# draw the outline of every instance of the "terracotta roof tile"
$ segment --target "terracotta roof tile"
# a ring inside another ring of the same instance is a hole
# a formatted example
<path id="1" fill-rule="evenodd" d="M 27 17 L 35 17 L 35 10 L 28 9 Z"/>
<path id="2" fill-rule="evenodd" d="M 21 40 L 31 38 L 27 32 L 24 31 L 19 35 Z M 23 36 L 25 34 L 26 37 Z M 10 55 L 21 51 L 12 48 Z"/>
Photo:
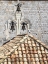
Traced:
<path id="1" fill-rule="evenodd" d="M 12 40 L 11 43 L 10 42 L 2 46 L 2 48 L 0 49 L 1 52 L 3 50 L 5 54 L 5 51 L 7 51 L 8 52 L 8 49 L 10 51 L 12 50 L 13 52 L 10 53 L 5 59 L 4 61 L 1 62 L 1 64 L 48 64 L 48 48 L 44 44 L 40 43 L 40 41 L 34 38 L 33 36 L 32 37 L 28 35 L 28 36 L 26 36 L 23 38 L 23 40 L 21 40 L 22 38 L 19 39 L 19 35 L 17 39 L 18 40 L 18 43 L 15 43 L 16 41 L 14 43 L 12 43 Z M 12 50 L 12 47 L 14 47 L 13 49 L 14 49 L 14 51 Z M 16 38 L 14 38 L 16 40 Z M 15 46 L 17 46 L 16 48 Z M 6 49 L 4 50 L 4 48 Z M 26 38 L 25 38 L 26 37 Z M 19 39 L 19 40 L 18 39 Z M 21 40 L 21 41 L 20 40 Z M 10 43 L 10 44 L 9 43 Z"/>

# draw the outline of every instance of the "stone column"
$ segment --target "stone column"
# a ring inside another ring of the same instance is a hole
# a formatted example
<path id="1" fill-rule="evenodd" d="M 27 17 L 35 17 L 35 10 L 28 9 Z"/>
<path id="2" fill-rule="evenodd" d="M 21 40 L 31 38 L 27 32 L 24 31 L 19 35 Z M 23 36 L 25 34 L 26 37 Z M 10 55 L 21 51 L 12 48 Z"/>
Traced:
<path id="1" fill-rule="evenodd" d="M 17 35 L 21 34 L 20 33 L 20 29 L 21 29 L 20 25 L 21 19 L 21 12 L 16 11 L 18 12 L 16 12 L 16 16 L 17 28 Z"/>

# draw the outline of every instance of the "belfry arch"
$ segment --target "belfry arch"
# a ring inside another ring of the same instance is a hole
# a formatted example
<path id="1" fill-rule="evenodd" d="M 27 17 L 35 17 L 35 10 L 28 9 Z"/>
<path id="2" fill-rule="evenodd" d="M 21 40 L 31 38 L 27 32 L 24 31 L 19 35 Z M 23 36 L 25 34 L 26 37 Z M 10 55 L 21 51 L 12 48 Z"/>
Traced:
<path id="1" fill-rule="evenodd" d="M 20 25 L 21 23 L 21 27 L 20 34 L 27 34 L 29 29 L 30 29 L 30 24 L 31 24 L 29 19 L 25 18 L 24 17 L 23 21 L 21 21 Z"/>

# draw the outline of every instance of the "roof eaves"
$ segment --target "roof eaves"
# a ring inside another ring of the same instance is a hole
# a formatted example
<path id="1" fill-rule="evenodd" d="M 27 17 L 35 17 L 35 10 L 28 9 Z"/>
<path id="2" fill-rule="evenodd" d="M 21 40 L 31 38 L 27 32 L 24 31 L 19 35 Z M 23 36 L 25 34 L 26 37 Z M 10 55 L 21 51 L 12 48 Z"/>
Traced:
<path id="1" fill-rule="evenodd" d="M 42 42 L 30 34 L 27 35 L 32 38 L 36 41 L 47 49 L 48 49 L 48 46 L 47 46 Z"/>
<path id="2" fill-rule="evenodd" d="M 13 51 L 6 55 L 1 57 L 0 60 L 0 64 L 5 61 L 3 60 L 9 57 L 7 56 L 9 55 L 15 51 L 15 49 L 16 49 L 20 46 L 18 45 L 17 47 L 13 47 L 14 49 Z M 29 36 L 27 35 L 25 35 L 25 37 L 22 37 L 24 38 L 19 41 L 20 44 L 24 42 L 24 40 Z M 5 45 L 6 45 L 6 44 L 5 43 Z"/>

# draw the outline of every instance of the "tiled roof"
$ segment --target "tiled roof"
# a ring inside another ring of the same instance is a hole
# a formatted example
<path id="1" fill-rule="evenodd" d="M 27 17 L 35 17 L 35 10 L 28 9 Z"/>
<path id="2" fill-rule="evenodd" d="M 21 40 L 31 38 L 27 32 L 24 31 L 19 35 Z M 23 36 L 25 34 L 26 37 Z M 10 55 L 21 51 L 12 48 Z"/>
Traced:
<path id="1" fill-rule="evenodd" d="M 40 41 L 34 38 L 34 37 L 30 35 L 26 35 L 24 36 L 18 36 L 9 42 L 4 45 L 0 48 L 0 63 L 3 64 L 48 64 L 48 48 Z"/>

